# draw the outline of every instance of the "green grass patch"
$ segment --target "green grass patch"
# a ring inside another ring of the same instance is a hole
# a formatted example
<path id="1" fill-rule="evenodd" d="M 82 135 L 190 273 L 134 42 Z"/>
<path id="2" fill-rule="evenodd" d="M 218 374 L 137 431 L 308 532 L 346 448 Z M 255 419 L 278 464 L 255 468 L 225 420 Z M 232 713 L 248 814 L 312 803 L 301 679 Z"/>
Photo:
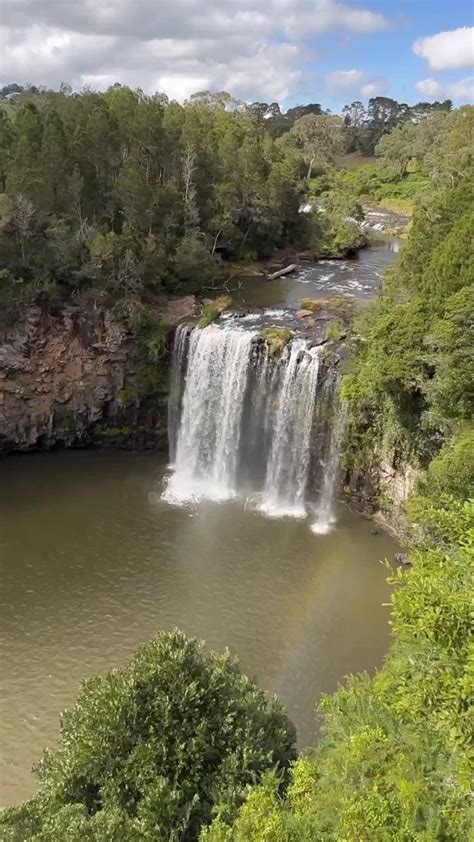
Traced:
<path id="1" fill-rule="evenodd" d="M 326 334 L 326 339 L 330 341 L 338 341 L 345 335 L 345 331 L 342 324 L 337 320 L 332 322 L 328 326 Z"/>
<path id="2" fill-rule="evenodd" d="M 347 292 L 339 296 L 335 296 L 325 299 L 303 299 L 301 303 L 301 308 L 313 312 L 318 312 L 322 310 L 338 310 L 352 308 L 355 302 L 353 296 Z"/>
<path id="3" fill-rule="evenodd" d="M 201 316 L 198 322 L 198 327 L 203 329 L 207 327 L 219 317 L 220 311 L 214 303 L 204 304 L 202 311 Z"/>
<path id="4" fill-rule="evenodd" d="M 198 327 L 205 328 L 217 319 L 221 313 L 228 309 L 232 306 L 232 299 L 230 295 L 222 295 L 212 301 L 208 301 L 203 307 L 201 316 L 198 322 Z"/>
<path id="5" fill-rule="evenodd" d="M 326 300 L 322 299 L 321 300 L 309 299 L 303 299 L 301 303 L 301 308 L 313 312 L 318 312 L 326 307 Z"/>
<path id="6" fill-rule="evenodd" d="M 281 354 L 286 346 L 291 340 L 294 334 L 290 329 L 284 328 L 271 327 L 263 329 L 261 333 L 265 340 L 273 357 Z"/>

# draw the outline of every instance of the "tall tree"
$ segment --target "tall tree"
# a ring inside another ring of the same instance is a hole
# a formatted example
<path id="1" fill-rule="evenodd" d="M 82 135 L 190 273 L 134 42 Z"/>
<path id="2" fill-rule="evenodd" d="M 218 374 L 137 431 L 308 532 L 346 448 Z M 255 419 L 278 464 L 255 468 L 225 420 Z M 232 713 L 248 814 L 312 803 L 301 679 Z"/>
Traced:
<path id="1" fill-rule="evenodd" d="M 315 169 L 322 169 L 326 166 L 334 163 L 337 156 L 343 149 L 342 123 L 339 117 L 323 115 L 308 114 L 297 121 L 291 130 L 291 134 L 296 148 L 300 151 L 308 167 L 307 176 L 308 181 Z"/>

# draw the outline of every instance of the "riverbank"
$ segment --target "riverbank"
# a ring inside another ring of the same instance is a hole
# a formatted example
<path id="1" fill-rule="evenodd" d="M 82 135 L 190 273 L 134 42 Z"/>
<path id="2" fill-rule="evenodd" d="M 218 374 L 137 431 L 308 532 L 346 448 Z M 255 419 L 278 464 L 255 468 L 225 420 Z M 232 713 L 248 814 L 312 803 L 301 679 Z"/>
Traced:
<path id="1" fill-rule="evenodd" d="M 26 307 L 14 324 L 3 329 L 0 341 L 0 454 L 22 450 L 89 446 L 139 448 L 165 448 L 167 444 L 167 332 L 179 321 L 197 316 L 200 307 L 197 297 L 191 296 L 162 298 L 146 308 L 151 320 L 145 328 L 98 306 L 74 304 Z M 260 307 L 301 309 L 303 299 L 334 298 L 346 293 L 362 299 L 376 295 L 381 270 L 396 256 L 391 251 L 378 251 L 375 247 L 364 249 L 349 261 L 329 259 L 310 261 L 307 254 L 291 249 L 280 250 L 265 261 L 230 265 L 223 291 L 229 291 L 237 307 Z M 267 281 L 268 276 L 292 263 L 297 265 L 292 275 Z M 222 293 L 221 286 L 213 292 Z"/>

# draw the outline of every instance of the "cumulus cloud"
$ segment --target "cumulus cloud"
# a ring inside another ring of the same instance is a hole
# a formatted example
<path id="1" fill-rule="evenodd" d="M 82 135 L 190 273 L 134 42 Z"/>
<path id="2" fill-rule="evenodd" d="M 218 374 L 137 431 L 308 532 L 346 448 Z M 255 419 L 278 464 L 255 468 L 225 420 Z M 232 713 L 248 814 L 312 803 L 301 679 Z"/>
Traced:
<path id="1" fill-rule="evenodd" d="M 354 68 L 349 70 L 338 70 L 327 73 L 325 79 L 328 90 L 331 94 L 336 95 L 343 92 L 353 95 L 361 95 L 366 99 L 385 93 L 387 86 L 385 80 L 381 78 L 374 78 L 366 72 L 359 69 Z"/>
<path id="2" fill-rule="evenodd" d="M 349 70 L 339 70 L 331 72 L 326 75 L 326 80 L 329 86 L 336 88 L 351 88 L 355 86 L 357 87 L 361 84 L 365 77 L 365 75 L 363 71 L 355 69 Z"/>
<path id="3" fill-rule="evenodd" d="M 379 79 L 374 81 L 364 84 L 361 89 L 363 97 L 367 99 L 377 96 L 381 96 L 385 94 L 387 89 L 387 82 L 383 79 Z"/>
<path id="4" fill-rule="evenodd" d="M 457 69 L 474 66 L 474 27 L 462 27 L 451 31 L 444 31 L 429 37 L 418 38 L 413 45 L 415 54 L 427 60 L 431 70 L 442 70 Z"/>
<path id="5" fill-rule="evenodd" d="M 431 78 L 424 79 L 417 82 L 416 87 L 421 94 L 428 99 L 434 99 L 438 100 L 451 99 L 456 102 L 461 103 L 469 103 L 474 101 L 474 75 L 451 83 L 443 83 Z"/>
<path id="6" fill-rule="evenodd" d="M 301 81 L 306 38 L 331 32 L 370 33 L 389 26 L 385 15 L 342 0 L 201 0 L 173 0 L 172 4 L 153 0 L 77 0 L 73 4 L 60 0 L 3 0 L 0 31 L 0 83 L 30 81 L 55 87 L 62 81 L 70 82 L 77 90 L 85 84 L 102 89 L 115 81 L 141 87 L 146 91 L 165 90 L 172 97 L 182 99 L 198 88 L 227 89 L 237 97 L 283 100 L 296 91 Z"/>

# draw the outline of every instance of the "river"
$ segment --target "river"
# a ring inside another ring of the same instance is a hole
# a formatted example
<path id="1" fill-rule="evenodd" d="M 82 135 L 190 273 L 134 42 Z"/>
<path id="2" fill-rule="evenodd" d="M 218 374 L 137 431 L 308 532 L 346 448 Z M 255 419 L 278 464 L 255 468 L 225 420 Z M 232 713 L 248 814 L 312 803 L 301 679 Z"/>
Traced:
<path id="1" fill-rule="evenodd" d="M 326 298 L 343 294 L 352 294 L 358 301 L 363 302 L 372 299 L 380 285 L 384 270 L 392 264 L 401 250 L 403 242 L 399 237 L 384 236 L 376 234 L 369 247 L 361 250 L 355 258 L 346 260 L 322 260 L 315 263 L 302 264 L 298 271 L 291 275 L 270 281 L 258 277 L 250 277 L 243 280 L 239 289 L 233 289 L 232 296 L 236 303 L 245 306 L 265 307 L 282 306 L 293 308 L 299 308 L 304 298 Z M 235 284 L 231 279 L 230 288 Z"/>
<path id="2" fill-rule="evenodd" d="M 314 706 L 321 693 L 333 691 L 346 674 L 380 666 L 389 640 L 387 571 L 379 561 L 396 553 L 398 544 L 386 534 L 372 534 L 371 523 L 338 506 L 336 527 L 326 535 L 313 534 L 306 519 L 268 518 L 244 505 L 242 499 L 175 506 L 162 499 L 164 480 L 169 474 L 164 456 L 154 453 L 71 451 L 8 457 L 0 465 L 0 557 L 2 564 L 0 623 L 2 684 L 0 794 L 2 805 L 16 803 L 34 793 L 36 783 L 30 769 L 45 746 L 56 741 L 60 711 L 74 702 L 81 679 L 123 662 L 158 629 L 177 627 L 205 639 L 209 647 L 220 650 L 226 647 L 239 656 L 244 671 L 281 697 L 297 727 L 300 747 L 314 744 L 316 729 Z M 328 295 L 352 281 L 375 288 L 383 268 L 396 254 L 386 245 L 363 251 L 352 272 L 345 263 L 330 265 L 335 277 L 321 281 L 329 264 L 318 264 L 303 270 L 307 275 L 269 283 L 254 280 L 246 286 L 247 305 L 298 306 L 298 297 L 314 297 L 323 282 Z"/>

